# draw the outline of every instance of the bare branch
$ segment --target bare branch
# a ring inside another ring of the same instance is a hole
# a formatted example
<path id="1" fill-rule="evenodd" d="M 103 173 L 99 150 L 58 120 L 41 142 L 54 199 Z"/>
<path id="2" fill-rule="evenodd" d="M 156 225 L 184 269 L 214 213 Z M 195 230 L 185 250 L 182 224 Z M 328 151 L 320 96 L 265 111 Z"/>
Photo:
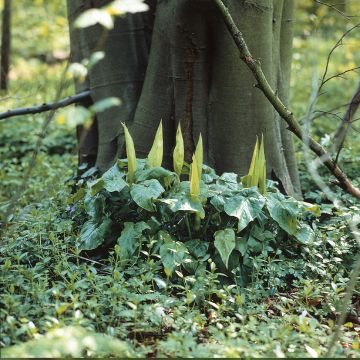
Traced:
<path id="1" fill-rule="evenodd" d="M 353 15 L 348 15 L 343 12 L 336 7 L 335 5 L 329 4 L 319 0 L 313 0 L 318 4 L 326 6 L 340 14 L 340 15 L 344 17 L 348 20 L 350 20 L 351 18 L 358 17 Z"/>
<path id="2" fill-rule="evenodd" d="M 329 81 L 327 80 L 325 81 L 327 74 L 331 58 L 331 57 L 333 53 L 337 48 L 343 44 L 342 42 L 345 37 L 351 32 L 355 29 L 359 28 L 360 26 L 360 24 L 357 24 L 351 28 L 344 33 L 342 35 L 332 48 L 329 53 L 327 57 L 325 69 L 323 74 L 322 78 L 318 91 L 319 94 L 325 82 Z"/>
<path id="3" fill-rule="evenodd" d="M 353 121 L 353 118 L 360 104 L 360 82 L 358 87 L 350 102 L 344 115 L 334 135 L 335 149 L 337 152 L 336 159 L 336 163 L 338 159 L 350 127 Z"/>
<path id="4" fill-rule="evenodd" d="M 212 0 L 217 7 L 240 53 L 240 58 L 249 68 L 257 81 L 257 86 L 268 99 L 275 109 L 288 125 L 288 129 L 292 132 L 315 153 L 318 157 L 322 159 L 322 162 L 330 171 L 334 175 L 338 181 L 337 185 L 345 191 L 360 200 L 360 190 L 354 186 L 341 169 L 331 158 L 325 149 L 305 132 L 303 130 L 291 111 L 287 108 L 276 94 L 268 82 L 264 74 L 260 64 L 252 55 L 249 50 L 242 33 L 238 28 L 227 8 L 221 0 Z"/>
<path id="5" fill-rule="evenodd" d="M 87 90 L 82 92 L 66 98 L 60 100 L 56 102 L 43 104 L 39 106 L 36 106 L 28 108 L 21 108 L 5 111 L 7 112 L 0 113 L 0 121 L 11 117 L 29 114 L 35 114 L 45 112 L 52 110 L 56 110 L 60 108 L 68 106 L 75 103 L 78 103 L 90 97 L 90 92 L 91 91 Z"/>

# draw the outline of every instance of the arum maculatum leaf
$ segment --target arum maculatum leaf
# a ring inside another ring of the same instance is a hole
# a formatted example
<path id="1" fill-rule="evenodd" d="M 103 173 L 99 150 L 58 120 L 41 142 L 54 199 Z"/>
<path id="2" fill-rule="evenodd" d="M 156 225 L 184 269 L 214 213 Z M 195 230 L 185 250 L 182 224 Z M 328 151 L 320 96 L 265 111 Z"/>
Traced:
<path id="1" fill-rule="evenodd" d="M 216 231 L 214 235 L 215 239 L 214 243 L 215 247 L 218 251 L 223 262 L 228 269 L 228 264 L 230 255 L 235 248 L 236 244 L 236 239 L 234 230 L 231 228 L 226 228 L 228 229 Z"/>

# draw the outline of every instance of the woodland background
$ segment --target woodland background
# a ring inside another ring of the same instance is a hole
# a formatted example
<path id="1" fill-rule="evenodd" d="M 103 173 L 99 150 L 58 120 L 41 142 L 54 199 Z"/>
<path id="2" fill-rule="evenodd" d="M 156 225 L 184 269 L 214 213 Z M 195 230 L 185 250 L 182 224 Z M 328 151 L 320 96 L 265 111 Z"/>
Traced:
<path id="1" fill-rule="evenodd" d="M 359 251 L 356 235 L 348 229 L 348 220 L 359 223 L 360 215 L 359 203 L 331 184 L 331 178 L 325 169 L 319 169 L 322 178 L 332 189 L 335 199 L 329 200 L 327 193 L 318 188 L 306 166 L 307 160 L 302 144 L 296 142 L 304 200 L 321 206 L 322 215 L 315 221 L 320 234 L 313 243 L 303 246 L 299 255 L 285 261 L 274 261 L 269 257 L 258 257 L 257 272 L 250 287 L 236 294 L 231 286 L 221 286 L 215 273 L 198 280 L 198 287 L 179 288 L 180 296 L 175 296 L 161 277 L 159 269 L 149 262 L 144 262 L 126 270 L 127 279 L 117 271 L 107 271 L 117 260 L 114 252 L 104 268 L 95 262 L 80 258 L 74 249 L 74 232 L 70 197 L 75 180 L 77 161 L 75 123 L 60 110 L 47 127 L 47 113 L 0 120 L 0 215 L 9 217 L 1 223 L 1 343 L 3 356 L 89 355 L 146 356 L 249 357 L 258 356 L 317 357 L 325 354 L 331 341 L 355 256 Z M 11 62 L 8 93 L 1 93 L 0 111 L 50 102 L 56 98 L 69 54 L 69 43 L 65 1 L 27 0 L 13 0 Z M 344 32 L 359 22 L 360 6 L 357 0 L 349 1 L 342 10 L 349 18 L 318 1 L 304 0 L 297 2 L 293 59 L 291 106 L 297 118 L 305 122 L 316 80 L 322 76 L 331 49 Z M 331 138 L 359 82 L 359 72 L 355 70 L 334 78 L 326 84 L 325 93 L 317 101 L 318 116 L 310 124 L 311 134 L 324 145 L 331 145 Z M 355 289 L 340 336 L 333 349 L 333 354 L 345 357 L 359 357 L 359 289 Z M 360 30 L 356 28 L 331 55 L 328 74 L 337 74 L 360 65 Z M 360 185 L 360 122 L 354 121 L 339 159 L 340 164 L 355 184 Z M 199 304 L 194 301 L 200 288 L 210 294 L 207 303 Z M 71 76 L 67 79 L 63 92 L 64 96 L 75 93 Z M 285 280 L 290 273 L 297 279 L 289 287 Z M 9 215 L 8 210 L 12 203 L 16 204 Z M 148 273 L 153 274 L 149 285 Z M 38 336 L 50 331 L 46 337 Z"/>

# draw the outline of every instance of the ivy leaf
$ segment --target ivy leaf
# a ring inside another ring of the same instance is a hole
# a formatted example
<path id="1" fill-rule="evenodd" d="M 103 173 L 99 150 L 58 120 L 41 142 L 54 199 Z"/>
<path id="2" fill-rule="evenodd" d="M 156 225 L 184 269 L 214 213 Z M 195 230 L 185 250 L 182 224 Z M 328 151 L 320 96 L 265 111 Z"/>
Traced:
<path id="1" fill-rule="evenodd" d="M 174 241 L 166 241 L 160 248 L 160 252 L 161 260 L 163 264 L 164 268 L 172 274 L 176 267 L 180 265 L 184 259 L 187 254 L 187 249 L 183 243 Z"/>
<path id="2" fill-rule="evenodd" d="M 220 255 L 223 262 L 228 269 L 228 264 L 230 255 L 231 253 L 235 248 L 236 243 L 235 234 L 234 230 L 232 228 L 228 228 L 226 229 L 217 231 L 214 235 L 215 236 L 215 240 L 214 244 Z"/>
<path id="3" fill-rule="evenodd" d="M 100 225 L 96 221 L 92 220 L 87 221 L 83 226 L 79 236 L 79 250 L 92 250 L 98 247 L 104 242 L 106 235 L 110 229 L 112 222 L 110 218 L 105 218 Z"/>
<path id="4" fill-rule="evenodd" d="M 109 192 L 120 192 L 128 185 L 124 179 L 125 175 L 125 173 L 120 172 L 119 168 L 118 168 L 117 164 L 116 164 L 103 174 L 102 179 L 104 183 L 104 188 Z"/>
<path id="5" fill-rule="evenodd" d="M 159 182 L 159 181 L 155 179 L 151 179 L 138 184 L 133 184 L 130 191 L 132 199 L 137 203 L 137 205 L 146 210 L 151 212 L 155 211 L 155 207 L 151 200 L 157 199 L 165 190 Z"/>
<path id="6" fill-rule="evenodd" d="M 279 193 L 269 193 L 269 196 L 267 198 L 267 207 L 269 211 L 271 217 L 278 223 L 280 227 L 288 233 L 288 234 L 293 235 L 297 232 L 297 222 L 298 208 L 297 203 L 293 200 L 284 198 L 286 197 Z"/>
<path id="7" fill-rule="evenodd" d="M 118 243 L 120 247 L 120 255 L 121 259 L 129 259 L 135 252 L 138 247 L 139 243 L 139 239 L 142 235 L 143 231 L 151 228 L 144 222 L 140 222 L 136 223 L 130 222 L 125 222 L 123 231 L 118 239 Z"/>
<path id="8" fill-rule="evenodd" d="M 255 188 L 248 188 L 250 189 L 245 189 L 236 195 L 228 199 L 225 204 L 224 209 L 227 214 L 235 217 L 239 219 L 238 226 L 239 233 L 242 230 L 252 221 L 260 214 L 262 209 L 265 204 L 265 198 L 259 194 Z"/>

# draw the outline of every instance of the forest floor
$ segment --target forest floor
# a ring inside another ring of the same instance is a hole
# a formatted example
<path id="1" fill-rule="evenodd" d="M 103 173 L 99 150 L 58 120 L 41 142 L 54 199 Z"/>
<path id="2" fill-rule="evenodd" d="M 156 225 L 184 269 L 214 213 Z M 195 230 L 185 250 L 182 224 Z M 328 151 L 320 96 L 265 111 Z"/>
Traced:
<path id="1" fill-rule="evenodd" d="M 76 251 L 77 228 L 71 215 L 70 199 L 77 166 L 76 143 L 74 124 L 61 121 L 61 116 L 55 116 L 41 138 L 48 114 L 8 119 L 0 123 L 0 212 L 5 215 L 12 201 L 16 202 L 5 223 L 3 218 L 0 249 L 1 285 L 1 347 L 3 356 L 35 356 L 40 357 L 74 355 L 102 356 L 109 355 L 143 357 L 147 356 L 178 357 L 319 357 L 325 355 L 332 337 L 353 262 L 359 246 L 349 228 L 349 221 L 360 221 L 360 204 L 331 185 L 337 199 L 335 205 L 317 187 L 306 167 L 307 161 L 301 146 L 297 144 L 303 192 L 306 201 L 321 205 L 322 215 L 312 224 L 318 235 L 311 244 L 304 245 L 293 258 L 259 257 L 257 268 L 250 285 L 241 288 L 221 282 L 216 272 L 209 271 L 205 277 L 187 277 L 173 284 L 167 280 L 158 261 L 144 259 L 118 272 L 114 250 L 106 259 L 91 260 Z M 10 96 L 0 99 L 0 109 L 6 109 L 54 100 L 65 64 L 46 65 L 38 60 L 27 62 L 17 60 L 12 76 Z M 296 37 L 295 41 L 292 104 L 295 114 L 300 118 L 304 116 L 309 105 L 313 77 L 317 69 L 322 69 L 334 39 Z M 353 296 L 346 320 L 332 354 L 339 357 L 359 357 L 359 287 Z M 325 96 L 321 97 L 317 108 L 326 110 L 347 102 L 356 88 L 356 76 L 350 75 L 347 80 L 338 78 L 328 83 Z M 360 145 L 358 132 L 354 130 L 350 134 L 339 161 L 349 175 L 360 186 Z M 316 119 L 311 126 L 312 134 L 328 146 L 331 142 L 329 135 L 337 128 L 337 116 L 327 115 Z M 354 39 L 353 48 L 344 53 L 334 54 L 329 72 L 338 71 L 360 61 L 354 54 L 359 45 Z M 322 179 L 329 184 L 331 177 L 321 168 Z M 63 95 L 71 94 L 73 90 L 69 84 Z M 344 108 L 334 111 L 341 117 Z M 33 153 L 36 148 L 37 156 L 33 164 Z M 40 135 L 42 145 L 36 147 Z"/>

